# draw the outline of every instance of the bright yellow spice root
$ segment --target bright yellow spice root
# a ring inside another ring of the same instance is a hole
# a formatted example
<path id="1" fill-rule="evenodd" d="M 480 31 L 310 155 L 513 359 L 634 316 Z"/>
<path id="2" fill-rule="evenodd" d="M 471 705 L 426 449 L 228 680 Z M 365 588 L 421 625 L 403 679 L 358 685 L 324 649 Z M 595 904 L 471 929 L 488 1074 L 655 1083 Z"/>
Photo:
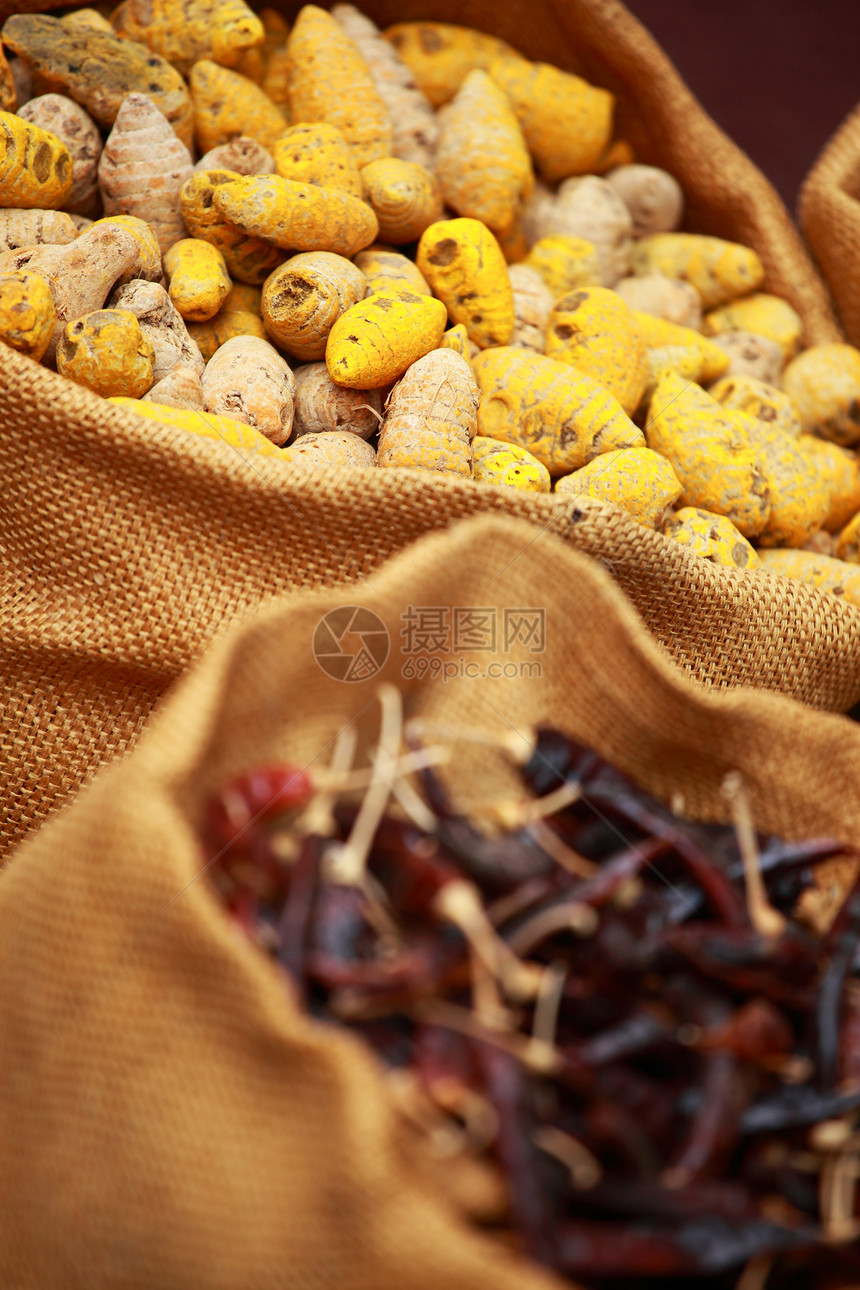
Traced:
<path id="1" fill-rule="evenodd" d="M 451 349 L 469 362 L 471 356 L 469 338 L 465 327 L 460 323 L 444 332 L 439 348 Z"/>
<path id="2" fill-rule="evenodd" d="M 224 260 L 220 252 L 208 242 L 199 239 L 185 238 L 175 243 L 164 255 L 164 268 L 170 279 L 169 295 L 180 315 L 187 321 L 204 322 L 214 317 L 230 294 L 231 282 Z"/>
<path id="3" fill-rule="evenodd" d="M 52 17 L 30 14 L 14 14 L 3 26 L 3 42 L 43 78 L 52 92 L 61 92 L 80 103 L 101 126 L 111 127 L 124 99 L 129 93 L 141 92 L 152 100 L 187 146 L 192 143 L 192 110 L 188 88 L 179 72 L 160 56 L 141 44 L 85 26 L 72 26 Z"/>
<path id="4" fill-rule="evenodd" d="M 354 161 L 352 151 L 342 133 L 336 126 L 322 122 L 298 124 L 287 128 L 276 142 L 272 151 L 276 173 L 284 179 L 325 188 L 339 188 L 359 198 L 363 196 L 362 179 Z"/>
<path id="5" fill-rule="evenodd" d="M 701 380 L 706 384 L 716 380 L 728 370 L 729 359 L 725 352 L 716 344 L 691 328 L 681 326 L 639 311 L 633 310 L 637 326 L 647 347 L 653 349 L 674 346 L 697 349 L 702 356 Z"/>
<path id="6" fill-rule="evenodd" d="M 728 331 L 741 330 L 767 337 L 780 345 L 786 362 L 790 361 L 800 348 L 803 326 L 800 316 L 785 300 L 771 294 L 758 292 L 712 311 L 706 315 L 703 321 L 704 334 L 712 335 Z"/>
<path id="7" fill-rule="evenodd" d="M 661 272 L 667 276 L 689 281 L 698 292 L 706 309 L 712 309 L 756 289 L 764 279 L 764 268 L 756 252 L 750 248 L 714 237 L 688 233 L 660 233 L 641 238 L 635 245 L 633 256 L 634 273 Z"/>
<path id="8" fill-rule="evenodd" d="M 599 176 L 603 176 L 616 167 L 632 165 L 636 160 L 635 152 L 632 146 L 627 140 L 618 139 L 612 141 L 594 167 L 594 173 Z"/>
<path id="9" fill-rule="evenodd" d="M 728 409 L 743 411 L 796 438 L 801 432 L 800 418 L 792 400 L 781 390 L 754 377 L 741 375 L 723 377 L 709 388 L 710 395 Z"/>
<path id="10" fill-rule="evenodd" d="M 672 506 L 681 494 L 681 485 L 670 463 L 658 454 L 644 447 L 635 447 L 603 454 L 557 482 L 555 491 L 564 495 L 586 496 L 599 501 L 611 503 L 626 511 L 639 523 L 652 529 L 657 526 L 667 508 Z"/>
<path id="11" fill-rule="evenodd" d="M 246 310 L 259 313 L 261 308 L 262 296 L 262 287 L 240 283 L 232 283 L 230 293 L 222 306 L 222 311 L 239 310 Z"/>
<path id="12" fill-rule="evenodd" d="M 547 356 L 568 364 L 591 376 L 613 394 L 628 415 L 632 415 L 644 395 L 649 375 L 646 348 L 633 313 L 618 295 L 609 289 L 600 286 L 580 289 L 557 300 L 548 320 L 545 351 Z"/>
<path id="13" fill-rule="evenodd" d="M 725 415 L 760 453 L 763 473 L 770 503 L 768 518 L 758 537 L 759 546 L 801 547 L 816 532 L 822 528 L 830 507 L 830 488 L 818 464 L 803 451 L 796 436 L 787 433 L 779 427 L 738 410 L 726 409 Z"/>
<path id="14" fill-rule="evenodd" d="M 367 283 L 361 270 L 344 257 L 322 251 L 299 254 L 290 258 L 266 280 L 262 295 L 261 312 L 265 327 L 277 345 L 296 358 L 315 361 L 324 357 L 329 334 L 335 322 L 348 309 L 364 298 Z"/>
<path id="15" fill-rule="evenodd" d="M 253 81 L 208 59 L 203 59 L 192 66 L 189 82 L 194 112 L 194 132 L 199 151 L 205 153 L 239 135 L 252 138 L 270 152 L 286 125 L 283 113 Z"/>
<path id="16" fill-rule="evenodd" d="M 853 346 L 833 343 L 811 347 L 799 355 L 786 368 L 783 377 L 783 388 L 797 408 L 804 430 L 816 430 L 825 438 L 839 445 L 847 446 L 860 442 L 860 351 Z"/>
<path id="17" fill-rule="evenodd" d="M 365 199 L 375 212 L 379 225 L 379 236 L 385 243 L 403 244 L 417 240 L 430 225 L 442 219 L 443 207 L 437 183 L 433 175 L 422 166 L 395 158 L 385 158 L 369 164 L 360 171 Z"/>
<path id="18" fill-rule="evenodd" d="M 83 8 L 64 14 L 60 21 L 66 26 L 82 26 L 91 30 L 109 34 L 114 34 L 110 21 L 95 9 L 89 8 Z"/>
<path id="19" fill-rule="evenodd" d="M 844 527 L 837 537 L 836 556 L 840 559 L 853 564 L 860 564 L 860 514 L 853 517 Z"/>
<path id="20" fill-rule="evenodd" d="M 682 544 L 689 552 L 719 565 L 744 569 L 754 568 L 759 562 L 759 556 L 753 547 L 731 522 L 724 516 L 693 507 L 684 507 L 673 513 L 662 525 L 663 534 Z"/>
<path id="21" fill-rule="evenodd" d="M 546 466 L 552 476 L 568 474 L 603 453 L 625 448 L 644 447 L 644 436 L 623 411 L 616 399 L 593 379 L 547 357 L 511 347 L 486 349 L 471 362 L 482 394 L 478 415 L 479 434 L 523 446 Z"/>
<path id="22" fill-rule="evenodd" d="M 462 323 L 473 341 L 481 347 L 507 345 L 512 336 L 515 318 L 513 292 L 506 262 L 497 241 L 487 227 L 478 220 L 463 218 L 436 222 L 421 236 L 415 261 L 437 298 L 443 302 L 453 323 Z"/>
<path id="23" fill-rule="evenodd" d="M 504 486 L 526 492 L 549 493 L 552 488 L 552 481 L 548 470 L 541 462 L 523 447 L 477 434 L 472 443 L 472 473 L 476 482 Z"/>
<path id="24" fill-rule="evenodd" d="M 801 550 L 767 550 L 760 553 L 759 571 L 799 581 L 822 592 L 838 597 L 845 603 L 860 608 L 860 569 L 857 565 L 826 555 Z"/>
<path id="25" fill-rule="evenodd" d="M 648 370 L 645 395 L 650 400 L 662 372 L 672 369 L 685 380 L 699 383 L 703 381 L 702 375 L 704 364 L 702 352 L 698 347 L 690 346 L 666 345 L 658 347 L 650 347 L 646 350 Z"/>
<path id="26" fill-rule="evenodd" d="M 315 5 L 306 5 L 300 10 L 287 42 L 289 111 L 293 122 L 325 122 L 339 128 L 352 151 L 355 165 L 361 167 L 391 154 L 392 132 L 388 110 L 376 87 L 371 71 L 354 42 L 330 14 Z"/>
<path id="27" fill-rule="evenodd" d="M 582 287 L 600 286 L 601 274 L 596 247 L 586 239 L 560 234 L 539 238 L 531 247 L 524 262 L 538 271 L 555 298 Z"/>
<path id="28" fill-rule="evenodd" d="M 287 362 L 268 342 L 255 337 L 244 336 L 233 338 L 220 347 L 207 364 L 202 377 L 203 404 L 206 411 L 235 418 L 255 427 L 275 444 L 284 445 L 290 437 L 293 421 L 294 376 Z"/>
<path id="29" fill-rule="evenodd" d="M 56 313 L 52 293 L 46 279 L 35 273 L 20 272 L 0 275 L 0 341 L 37 362 L 43 357 L 53 336 L 56 323 Z"/>
<path id="30" fill-rule="evenodd" d="M 179 196 L 180 211 L 189 234 L 210 243 L 220 251 L 231 277 L 243 283 L 260 285 L 284 258 L 283 251 L 260 238 L 250 236 L 229 222 L 220 212 L 215 203 L 215 190 L 242 178 L 239 174 L 226 170 L 212 170 L 195 173 L 182 187 Z"/>
<path id="31" fill-rule="evenodd" d="M 373 389 L 388 384 L 399 377 L 416 361 L 439 346 L 446 323 L 445 304 L 434 298 L 403 290 L 387 290 L 371 295 L 345 311 L 332 327 L 326 349 L 326 366 L 333 381 L 350 388 Z"/>
<path id="32" fill-rule="evenodd" d="M 830 493 L 830 508 L 824 522 L 824 528 L 830 533 L 837 533 L 860 509 L 860 461 L 855 453 L 812 435 L 804 434 L 798 438 L 798 446 L 810 457 L 816 461 L 827 483 Z"/>
<path id="33" fill-rule="evenodd" d="M 248 310 L 222 310 L 212 319 L 203 323 L 188 323 L 188 334 L 198 347 L 205 361 L 209 361 L 219 347 L 235 337 L 244 336 L 256 337 L 263 340 L 267 339 L 266 329 L 259 314 Z"/>
<path id="34" fill-rule="evenodd" d="M 57 348 L 57 369 L 59 373 L 105 397 L 115 395 L 133 398 L 140 398 L 153 384 L 154 349 L 144 336 L 137 318 L 130 311 L 119 309 L 102 309 L 85 315 L 68 324 L 64 329 Z"/>
<path id="35" fill-rule="evenodd" d="M 330 251 L 348 258 L 375 241 L 378 231 L 376 216 L 366 203 L 339 189 L 326 189 L 282 179 L 277 175 L 256 177 L 244 177 L 218 187 L 214 192 L 214 203 L 217 210 L 228 222 L 248 234 L 293 251 Z"/>
<path id="36" fill-rule="evenodd" d="M 195 61 L 208 59 L 233 68 L 246 51 L 263 43 L 264 29 L 261 21 L 242 0 L 126 0 L 113 15 L 115 30 L 128 39 L 141 42 L 162 56 L 186 77 Z"/>
<path id="37" fill-rule="evenodd" d="M 388 287 L 403 288 L 422 294 L 432 295 L 430 287 L 417 265 L 406 256 L 383 244 L 373 244 L 365 250 L 360 252 L 353 257 L 353 262 L 363 273 L 367 281 L 367 294 L 382 290 Z"/>
<path id="38" fill-rule="evenodd" d="M 537 168 L 548 183 L 556 183 L 571 176 L 593 172 L 611 140 L 614 98 L 607 90 L 594 87 L 581 78 L 544 63 L 533 63 L 517 55 L 505 55 L 493 61 L 488 72 L 510 100 Z"/>
<path id="39" fill-rule="evenodd" d="M 71 192 L 73 180 L 72 163 L 68 150 L 56 135 L 48 132 L 12 113 L 3 111 L 0 115 L 0 207 L 58 209 L 63 207 Z"/>
<path id="40" fill-rule="evenodd" d="M 746 537 L 755 537 L 767 523 L 770 505 L 761 451 L 715 400 L 694 384 L 688 383 L 673 370 L 661 373 L 651 400 L 645 433 L 648 446 L 670 461 L 682 485 L 682 504 L 703 509 L 727 516 Z"/>
<path id="41" fill-rule="evenodd" d="M 469 74 L 452 102 L 446 107 L 442 123 L 436 161 L 436 175 L 445 203 L 460 215 L 482 221 L 495 233 L 503 234 L 511 227 L 534 186 L 531 162 L 520 127 L 505 95 L 484 71 L 476 70 Z"/>
<path id="42" fill-rule="evenodd" d="M 467 27 L 437 22 L 403 22 L 390 27 L 384 33 L 415 78 L 416 83 L 434 107 L 438 107 L 452 99 L 469 73 L 476 68 L 488 71 L 494 59 L 515 52 L 505 42 L 484 32 Z"/>
<path id="43" fill-rule="evenodd" d="M 452 350 L 437 348 L 412 364 L 389 396 L 379 439 L 377 462 L 378 467 L 407 467 L 470 477 L 472 472 L 471 442 L 476 432 L 476 413 L 479 397 L 477 386 L 468 362 Z"/>
<path id="44" fill-rule="evenodd" d="M 194 410 L 185 410 L 126 397 L 115 397 L 109 401 L 152 421 L 177 428 L 197 436 L 224 443 L 244 456 L 251 454 L 289 460 L 289 451 L 278 447 L 250 425 L 232 418 Z"/>
<path id="45" fill-rule="evenodd" d="M 529 245 L 521 215 L 517 215 L 508 229 L 498 233 L 497 237 L 507 263 L 511 265 L 524 261 L 528 253 Z"/>

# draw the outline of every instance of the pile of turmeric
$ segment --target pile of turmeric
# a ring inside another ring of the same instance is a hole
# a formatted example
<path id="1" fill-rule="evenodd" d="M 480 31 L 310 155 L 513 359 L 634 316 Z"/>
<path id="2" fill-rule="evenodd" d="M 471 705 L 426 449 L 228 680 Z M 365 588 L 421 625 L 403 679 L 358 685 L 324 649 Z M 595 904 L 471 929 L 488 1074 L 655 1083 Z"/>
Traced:
<path id="1" fill-rule="evenodd" d="M 16 13 L 0 32 L 8 65 L 0 105 L 0 341 L 157 423 L 306 468 L 407 469 L 458 477 L 465 487 L 511 488 L 554 495 L 562 508 L 585 496 L 617 508 L 701 561 L 794 577 L 860 605 L 860 351 L 842 343 L 805 347 L 801 320 L 789 303 L 770 293 L 755 249 L 684 229 L 684 194 L 675 177 L 638 156 L 616 131 L 613 93 L 563 69 L 529 60 L 498 38 L 454 23 L 401 22 L 383 32 L 352 4 L 301 8 L 291 27 L 275 9 L 252 10 L 243 0 L 127 0 L 107 19 L 89 8 L 54 17 Z"/>

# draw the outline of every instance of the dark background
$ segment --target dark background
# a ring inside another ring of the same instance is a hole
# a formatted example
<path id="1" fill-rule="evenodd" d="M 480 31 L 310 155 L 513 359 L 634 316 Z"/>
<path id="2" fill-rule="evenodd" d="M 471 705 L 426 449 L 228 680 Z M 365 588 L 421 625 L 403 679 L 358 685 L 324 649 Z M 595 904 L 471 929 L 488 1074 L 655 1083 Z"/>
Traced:
<path id="1" fill-rule="evenodd" d="M 671 0 L 625 0 L 629 8 L 656 38 L 701 104 L 731 138 L 742 147 L 775 186 L 793 214 L 800 185 L 825 141 L 860 100 L 860 0 Z"/>

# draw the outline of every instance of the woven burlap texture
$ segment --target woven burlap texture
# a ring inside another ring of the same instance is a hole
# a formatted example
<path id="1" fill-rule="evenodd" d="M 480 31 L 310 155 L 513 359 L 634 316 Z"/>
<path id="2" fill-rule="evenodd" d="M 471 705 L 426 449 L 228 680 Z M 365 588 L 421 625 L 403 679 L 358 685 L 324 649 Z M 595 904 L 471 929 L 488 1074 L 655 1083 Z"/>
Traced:
<path id="1" fill-rule="evenodd" d="M 356 1042 L 302 1019 L 284 982 L 258 951 L 234 932 L 209 886 L 195 832 L 208 793 L 235 773 L 279 758 L 312 767 L 326 763 L 337 730 L 354 720 L 364 749 L 376 739 L 378 682 L 390 680 L 402 688 L 406 714 L 464 728 L 509 732 L 549 720 L 594 746 L 660 794 L 680 791 L 691 814 L 721 815 L 720 780 L 734 768 L 746 779 L 758 826 L 791 836 L 856 835 L 860 824 L 860 730 L 844 716 L 817 713 L 781 696 L 747 690 L 718 691 L 688 680 L 656 645 L 607 571 L 552 537 L 543 548 L 527 521 L 482 516 L 415 543 L 360 586 L 280 599 L 212 645 L 155 716 L 134 752 L 106 770 L 68 808 L 25 843 L 8 864 L 0 891 L 0 1144 L 0 1281 L 19 1290 L 234 1290 L 238 1287 L 279 1290 L 474 1290 L 549 1290 L 550 1282 L 470 1231 L 428 1178 L 417 1143 L 403 1139 L 375 1065 Z M 482 678 L 488 656 L 477 652 L 460 656 L 474 666 L 445 681 L 407 681 L 410 642 L 400 631 L 407 606 L 543 609 L 544 649 L 522 640 L 505 655 L 517 676 Z M 378 676 L 354 685 L 328 678 L 313 657 L 313 632 L 324 613 L 348 602 L 376 612 L 390 634 L 391 654 Z M 517 792 L 514 772 L 496 753 L 458 742 L 452 779 L 463 801 L 485 803 Z M 558 576 L 546 577 L 548 555 Z"/>
<path id="2" fill-rule="evenodd" d="M 830 286 L 842 327 L 851 343 L 860 346 L 860 107 L 851 114 L 827 143 L 805 181 L 800 194 L 798 213 L 804 236 Z"/>
<path id="3" fill-rule="evenodd" d="M 356 582 L 423 534 L 486 510 L 530 520 L 534 526 L 520 545 L 537 559 L 536 597 L 578 575 L 561 562 L 565 542 L 602 561 L 628 595 L 655 638 L 689 675 L 718 687 L 735 684 L 780 690 L 816 707 L 843 711 L 860 697 L 860 613 L 796 583 L 714 567 L 611 507 L 438 479 L 420 472 L 301 472 L 276 459 L 248 457 L 227 446 L 139 419 L 13 354 L 5 359 L 2 452 L 4 529 L 9 539 L 8 587 L 0 602 L 2 772 L 4 807 L 0 831 L 5 850 L 57 807 L 103 764 L 130 746 L 162 693 L 220 629 L 272 596 Z M 450 567 L 452 586 L 481 551 L 460 545 Z"/>

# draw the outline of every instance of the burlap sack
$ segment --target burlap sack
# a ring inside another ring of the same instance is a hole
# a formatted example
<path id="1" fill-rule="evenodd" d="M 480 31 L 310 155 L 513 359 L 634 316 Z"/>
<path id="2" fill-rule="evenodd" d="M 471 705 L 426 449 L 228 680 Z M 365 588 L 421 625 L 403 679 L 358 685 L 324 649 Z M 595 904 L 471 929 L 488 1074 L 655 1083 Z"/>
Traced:
<path id="1" fill-rule="evenodd" d="M 860 346 L 860 109 L 856 109 L 845 121 L 827 143 L 805 181 L 800 194 L 798 213 L 803 234 L 830 287 L 844 332 L 851 343 Z"/>
<path id="2" fill-rule="evenodd" d="M 394 471 L 373 475 L 299 474 L 276 462 L 241 461 L 234 450 L 139 420 L 7 351 L 0 362 L 0 458 L 9 586 L 0 603 L 3 804 L 0 839 L 6 847 L 52 811 L 102 764 L 129 746 L 158 697 L 221 626 L 274 594 L 357 579 L 418 536 L 481 510 L 525 516 L 537 525 L 532 539 L 541 552 L 547 527 L 608 564 L 664 647 L 692 675 L 716 685 L 742 684 L 781 689 L 816 707 L 846 708 L 860 695 L 857 613 L 790 583 L 714 569 L 608 510 Z M 581 70 L 617 93 L 619 126 L 644 159 L 664 164 L 678 176 L 687 194 L 689 227 L 749 242 L 758 249 L 768 269 L 768 286 L 789 298 L 803 315 L 809 341 L 829 339 L 837 334 L 824 291 L 773 188 L 703 112 L 648 34 L 616 0 L 580 0 L 558 5 L 519 0 L 503 5 L 455 4 L 367 6 L 380 22 L 416 15 L 455 19 L 493 30 L 535 55 Z M 548 556 L 543 578 L 556 577 Z"/>
<path id="3" fill-rule="evenodd" d="M 324 765 L 338 729 L 355 720 L 365 747 L 376 739 L 378 681 L 391 680 L 403 689 L 406 712 L 462 727 L 505 732 L 548 720 L 593 745 L 658 793 L 682 792 L 689 812 L 706 818 L 721 815 L 720 781 L 729 769 L 742 771 L 760 827 L 794 837 L 829 834 L 855 837 L 860 827 L 860 730 L 843 716 L 817 713 L 781 696 L 741 689 L 719 692 L 687 679 L 653 641 L 608 573 L 552 535 L 537 543 L 527 521 L 482 516 L 415 543 L 361 585 L 280 600 L 212 645 L 159 711 L 133 753 L 105 771 L 70 806 L 23 845 L 7 867 L 0 891 L 0 1213 L 0 1283 L 16 1290 L 332 1290 L 479 1290 L 550 1290 L 551 1281 L 468 1230 L 454 1205 L 456 1170 L 431 1177 L 419 1144 L 404 1137 L 373 1061 L 349 1037 L 304 1022 L 270 963 L 234 932 L 203 875 L 195 830 L 208 794 L 233 774 L 276 758 Z M 463 665 L 445 681 L 410 681 L 413 645 L 402 626 L 407 606 L 443 611 L 474 606 L 501 617 L 512 608 L 544 611 L 543 649 L 524 637 L 496 655 L 509 665 L 504 680 L 485 676 L 488 655 L 453 648 L 447 656 Z M 329 609 L 351 602 L 377 613 L 390 637 L 390 654 L 380 673 L 358 684 L 330 679 L 313 655 L 314 628 Z M 516 791 L 514 773 L 494 754 L 462 744 L 453 779 L 462 802 L 485 803 Z M 846 874 L 836 870 L 826 881 L 844 888 Z"/>

